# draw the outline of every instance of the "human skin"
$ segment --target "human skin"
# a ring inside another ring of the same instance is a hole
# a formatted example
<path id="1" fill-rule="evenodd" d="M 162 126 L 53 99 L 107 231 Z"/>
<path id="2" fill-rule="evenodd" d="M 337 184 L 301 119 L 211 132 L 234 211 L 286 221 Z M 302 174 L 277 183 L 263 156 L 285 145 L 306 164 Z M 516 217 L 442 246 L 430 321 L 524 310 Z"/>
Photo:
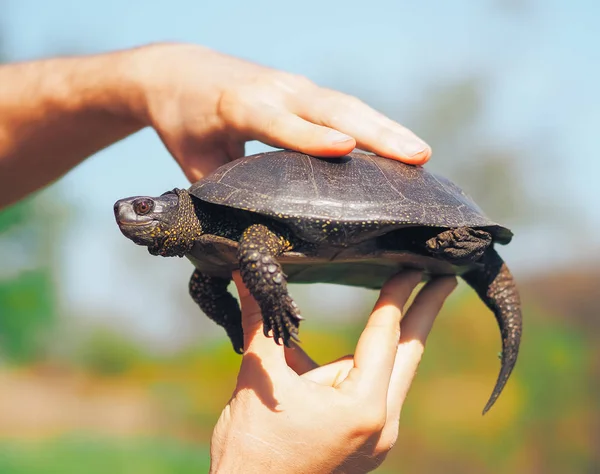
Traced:
<path id="1" fill-rule="evenodd" d="M 195 181 L 225 163 L 244 155 L 244 144 L 250 139 L 323 157 L 344 155 L 356 147 L 390 158 L 418 165 L 425 163 L 432 153 L 428 145 L 409 130 L 348 95 L 320 87 L 305 78 L 233 58 L 197 45 L 159 44 L 93 56 L 58 58 L 0 66 L 0 210 L 54 181 L 92 154 L 146 127 L 153 127 L 190 181 Z M 255 304 L 236 276 L 241 293 L 247 346 L 234 395 L 215 428 L 212 447 L 212 473 L 261 472 L 367 472 L 381 463 L 396 439 L 400 410 L 423 349 L 424 340 L 436 313 L 455 283 L 453 279 L 437 280 L 421 291 L 402 323 L 402 338 L 398 345 L 401 309 L 418 278 L 405 275 L 386 286 L 353 356 L 319 368 L 298 346 L 291 350 L 281 348 L 262 335 L 262 319 Z"/>
<path id="2" fill-rule="evenodd" d="M 397 275 L 385 285 L 357 345 L 355 354 L 320 367 L 296 345 L 290 349 L 274 344 L 272 339 L 263 334 L 263 324 L 259 307 L 241 281 L 239 275 L 233 275 L 240 295 L 245 341 L 245 350 L 234 394 L 221 416 L 214 430 L 211 446 L 211 473 L 285 472 L 292 474 L 316 473 L 357 474 L 372 471 L 382 463 L 397 439 L 401 409 L 423 353 L 425 342 L 434 321 L 446 298 L 456 286 L 455 277 L 446 277 L 432 280 L 418 293 L 409 309 L 404 314 L 403 309 L 412 291 L 421 279 L 419 271 Z"/>
<path id="3" fill-rule="evenodd" d="M 259 140 L 269 145 L 293 149 L 323 157 L 342 155 L 357 147 L 409 163 L 422 164 L 430 158 L 431 149 L 409 130 L 372 109 L 354 97 L 319 87 L 304 77 L 275 70 L 218 53 L 200 46 L 183 44 L 156 44 L 133 49 L 92 56 L 60 58 L 4 65 L 0 69 L 0 209 L 57 179 L 87 157 L 137 131 L 149 126 L 155 129 L 190 181 L 195 181 L 226 162 L 244 155 L 244 144 L 250 140 Z"/>

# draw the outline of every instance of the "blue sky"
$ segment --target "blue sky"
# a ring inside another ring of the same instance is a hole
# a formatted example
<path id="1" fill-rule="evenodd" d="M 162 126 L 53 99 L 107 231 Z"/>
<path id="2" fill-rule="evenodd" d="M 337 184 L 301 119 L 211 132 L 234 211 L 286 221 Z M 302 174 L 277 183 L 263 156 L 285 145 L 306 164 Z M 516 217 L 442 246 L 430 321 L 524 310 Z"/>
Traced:
<path id="1" fill-rule="evenodd" d="M 487 107 L 482 129 L 488 140 L 530 150 L 522 166 L 533 198 L 558 197 L 588 230 L 600 231 L 598 138 L 600 125 L 600 35 L 598 31 L 599 3 L 589 0 L 569 1 L 548 0 L 432 1 L 411 2 L 394 0 L 368 1 L 204 1 L 172 0 L 168 2 L 132 0 L 74 1 L 0 0 L 0 20 L 6 49 L 12 60 L 32 59 L 61 51 L 80 53 L 107 51 L 162 40 L 186 41 L 204 44 L 217 50 L 304 75 L 321 84 L 361 96 L 373 97 L 378 107 L 409 127 L 423 97 L 430 88 L 485 70 L 495 73 L 487 91 Z M 63 304 L 68 312 L 95 305 L 104 316 L 115 314 L 155 334 L 182 333 L 168 314 L 174 311 L 171 295 L 158 295 L 149 303 L 142 289 L 168 277 L 185 299 L 185 282 L 190 271 L 187 262 L 167 262 L 147 256 L 119 235 L 112 216 L 112 204 L 117 198 L 137 194 L 158 194 L 187 182 L 152 131 L 147 130 L 96 155 L 51 188 L 78 208 L 59 246 Z M 558 215 L 555 224 L 528 230 L 502 253 L 518 271 L 527 272 L 558 254 L 565 260 L 577 252 L 555 252 L 558 245 L 576 246 L 594 240 L 582 234 L 581 241 L 553 241 L 547 236 L 562 225 Z M 254 143 L 247 147 L 249 154 L 265 148 Z M 92 267 L 96 276 L 92 283 L 86 276 Z M 445 159 L 434 154 L 432 167 Z M 162 316 L 148 317 L 149 309 Z M 193 310 L 185 301 L 183 311 Z"/>

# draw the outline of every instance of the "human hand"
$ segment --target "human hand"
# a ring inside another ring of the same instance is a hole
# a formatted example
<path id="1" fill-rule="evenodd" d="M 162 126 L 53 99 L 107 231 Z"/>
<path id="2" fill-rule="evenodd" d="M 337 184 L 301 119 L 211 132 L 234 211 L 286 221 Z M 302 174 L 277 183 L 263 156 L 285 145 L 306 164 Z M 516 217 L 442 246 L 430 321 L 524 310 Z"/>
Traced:
<path id="1" fill-rule="evenodd" d="M 425 285 L 404 315 L 403 309 L 411 293 L 420 280 L 420 272 L 411 272 L 396 276 L 385 285 L 357 345 L 355 354 L 320 367 L 296 344 L 290 349 L 275 344 L 271 338 L 264 336 L 260 309 L 241 281 L 239 275 L 233 275 L 241 298 L 245 351 L 235 391 L 214 429 L 211 446 L 211 473 L 266 472 L 309 473 L 363 473 L 371 471 L 381 464 L 397 439 L 400 412 L 423 352 L 426 338 L 439 311 L 456 284 L 456 278 L 446 277 L 433 280 Z"/>
<path id="2" fill-rule="evenodd" d="M 250 140 L 258 140 L 275 147 L 292 149 L 318 156 L 342 156 L 357 147 L 387 157 L 415 164 L 422 164 L 429 159 L 431 151 L 427 144 L 405 128 L 372 109 L 354 97 L 319 87 L 303 77 L 275 70 L 218 53 L 200 46 L 181 44 L 159 44 L 137 49 L 134 67 L 140 88 L 141 104 L 135 106 L 141 121 L 148 125 L 153 126 L 190 181 L 195 181 L 226 162 L 244 156 L 244 144 Z"/>

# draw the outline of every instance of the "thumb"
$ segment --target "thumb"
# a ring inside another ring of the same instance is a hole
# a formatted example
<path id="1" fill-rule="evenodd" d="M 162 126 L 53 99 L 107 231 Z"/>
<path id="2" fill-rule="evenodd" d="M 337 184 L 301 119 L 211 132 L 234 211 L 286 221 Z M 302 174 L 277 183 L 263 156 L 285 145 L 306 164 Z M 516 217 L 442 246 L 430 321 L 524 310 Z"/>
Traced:
<path id="1" fill-rule="evenodd" d="M 221 166 L 235 159 L 243 156 L 245 150 L 243 141 L 212 141 L 208 143 L 200 143 L 192 137 L 179 138 L 175 140 L 168 137 L 161 136 L 166 147 L 177 162 L 189 181 L 193 183 L 210 174 Z"/>
<path id="2" fill-rule="evenodd" d="M 238 271 L 233 273 L 233 279 L 237 288 L 240 300 L 242 316 L 242 322 L 244 337 L 244 355 L 249 354 L 253 354 L 264 360 L 273 361 L 278 364 L 282 364 L 286 365 L 285 358 L 284 346 L 276 344 L 272 337 L 264 335 L 263 328 L 263 319 L 259 305 L 244 284 Z"/>

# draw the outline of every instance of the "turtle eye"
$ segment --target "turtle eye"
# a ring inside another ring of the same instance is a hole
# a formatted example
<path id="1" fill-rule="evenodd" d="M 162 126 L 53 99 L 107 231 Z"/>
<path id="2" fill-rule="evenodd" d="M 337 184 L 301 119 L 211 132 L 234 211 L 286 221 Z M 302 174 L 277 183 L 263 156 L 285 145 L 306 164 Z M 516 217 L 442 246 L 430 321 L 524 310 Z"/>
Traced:
<path id="1" fill-rule="evenodd" d="M 148 213 L 154 209 L 154 203 L 152 200 L 146 199 L 138 199 L 140 200 L 136 200 L 133 204 L 133 208 L 136 214 L 140 215 L 144 215 Z"/>

